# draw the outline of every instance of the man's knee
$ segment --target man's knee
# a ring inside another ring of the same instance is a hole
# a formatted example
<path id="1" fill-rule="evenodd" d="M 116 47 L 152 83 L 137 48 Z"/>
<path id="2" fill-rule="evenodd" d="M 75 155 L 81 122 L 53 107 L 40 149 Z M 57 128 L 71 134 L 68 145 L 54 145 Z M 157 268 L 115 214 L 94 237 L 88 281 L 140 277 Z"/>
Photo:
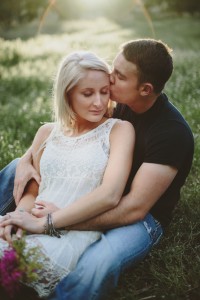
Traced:
<path id="1" fill-rule="evenodd" d="M 83 275 L 87 277 L 86 272 L 89 276 L 94 277 L 97 275 L 98 278 L 100 274 L 106 274 L 108 271 L 110 269 L 117 264 L 117 258 L 110 243 L 104 235 L 102 235 L 101 239 L 90 246 L 82 256 L 79 261 L 77 265 L 78 269 L 80 264 L 81 271 L 86 275 Z"/>

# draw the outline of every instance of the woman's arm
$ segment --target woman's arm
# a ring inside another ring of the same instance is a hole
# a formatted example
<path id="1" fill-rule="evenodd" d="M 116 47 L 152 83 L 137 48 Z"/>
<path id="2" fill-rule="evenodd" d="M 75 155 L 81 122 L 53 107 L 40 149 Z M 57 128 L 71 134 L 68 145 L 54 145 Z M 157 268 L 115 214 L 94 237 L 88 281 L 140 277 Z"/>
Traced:
<path id="1" fill-rule="evenodd" d="M 167 189 L 174 179 L 176 175 L 178 170 L 172 166 L 155 164 L 149 163 L 143 163 L 137 172 L 134 178 L 132 183 L 130 192 L 126 195 L 122 197 L 118 205 L 114 208 L 104 213 L 84 222 L 70 226 L 66 229 L 71 230 L 97 230 L 102 231 L 135 223 L 143 219 L 153 206 L 156 202 Z"/>
<path id="2" fill-rule="evenodd" d="M 20 202 L 19 203 L 16 208 L 16 210 L 24 210 L 31 213 L 31 211 L 34 206 L 34 202 L 38 194 L 39 185 L 38 184 L 34 179 L 31 179 L 28 183 L 24 191 L 24 193 L 22 197 Z"/>

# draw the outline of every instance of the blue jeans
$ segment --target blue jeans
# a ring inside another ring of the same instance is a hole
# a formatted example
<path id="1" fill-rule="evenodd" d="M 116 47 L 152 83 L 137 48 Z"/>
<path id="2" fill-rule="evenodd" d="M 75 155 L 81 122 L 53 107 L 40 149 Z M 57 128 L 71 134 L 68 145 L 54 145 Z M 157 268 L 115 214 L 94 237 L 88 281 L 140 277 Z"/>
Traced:
<path id="1" fill-rule="evenodd" d="M 7 212 L 12 211 L 16 208 L 13 195 L 14 182 L 15 172 L 18 160 L 19 159 L 16 159 L 14 160 L 2 170 L 0 172 L 0 215 L 5 215 Z"/>
<path id="2" fill-rule="evenodd" d="M 160 239 L 163 233 L 161 226 L 152 216 L 151 214 L 148 214 L 144 220 L 131 225 L 110 230 L 103 234 L 101 239 L 90 246 L 87 249 L 80 258 L 75 270 L 62 280 L 57 286 L 55 292 L 47 299 L 52 300 L 80 300 L 84 299 L 91 300 L 104 299 L 113 288 L 117 286 L 119 278 L 121 272 L 130 267 L 134 266 L 145 258 L 155 244 L 156 245 Z"/>
<path id="3" fill-rule="evenodd" d="M 154 245 L 156 245 L 160 239 L 163 233 L 161 225 L 153 218 L 151 214 L 147 214 L 144 220 L 138 222 L 131 225 L 125 226 L 115 229 L 110 230 L 103 234 L 101 239 L 90 246 L 87 249 L 80 258 L 75 270 L 62 280 L 57 286 L 55 292 L 47 299 L 52 300 L 80 300 L 84 299 L 91 300 L 103 299 L 113 288 L 117 286 L 120 274 L 123 270 L 134 266 L 146 257 Z M 13 196 L 12 197 L 15 171 L 17 160 L 14 160 L 0 172 L 0 214 L 4 214 L 15 207 Z"/>

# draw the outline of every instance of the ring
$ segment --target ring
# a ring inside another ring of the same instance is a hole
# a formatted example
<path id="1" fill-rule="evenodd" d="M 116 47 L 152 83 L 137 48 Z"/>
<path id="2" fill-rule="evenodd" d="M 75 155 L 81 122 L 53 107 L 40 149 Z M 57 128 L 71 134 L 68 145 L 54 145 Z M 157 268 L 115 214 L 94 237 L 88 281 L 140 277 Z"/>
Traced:
<path id="1" fill-rule="evenodd" d="M 19 212 L 24 212 L 24 209 L 19 209 Z"/>

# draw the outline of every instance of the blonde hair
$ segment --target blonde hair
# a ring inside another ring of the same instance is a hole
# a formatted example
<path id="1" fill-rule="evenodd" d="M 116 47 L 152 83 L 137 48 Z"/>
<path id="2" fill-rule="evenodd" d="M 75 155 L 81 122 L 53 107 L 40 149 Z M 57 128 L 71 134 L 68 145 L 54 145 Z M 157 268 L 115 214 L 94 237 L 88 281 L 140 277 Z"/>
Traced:
<path id="1" fill-rule="evenodd" d="M 53 91 L 54 105 L 54 118 L 58 125 L 62 127 L 72 127 L 72 125 L 76 119 L 75 114 L 70 106 L 69 99 L 69 95 L 68 97 L 69 92 L 74 86 L 78 84 L 78 81 L 84 77 L 87 70 L 95 70 L 102 71 L 109 75 L 110 69 L 107 63 L 105 62 L 95 54 L 93 52 L 85 51 L 78 51 L 72 53 L 67 56 L 62 60 L 58 69 L 57 74 L 55 78 Z"/>

